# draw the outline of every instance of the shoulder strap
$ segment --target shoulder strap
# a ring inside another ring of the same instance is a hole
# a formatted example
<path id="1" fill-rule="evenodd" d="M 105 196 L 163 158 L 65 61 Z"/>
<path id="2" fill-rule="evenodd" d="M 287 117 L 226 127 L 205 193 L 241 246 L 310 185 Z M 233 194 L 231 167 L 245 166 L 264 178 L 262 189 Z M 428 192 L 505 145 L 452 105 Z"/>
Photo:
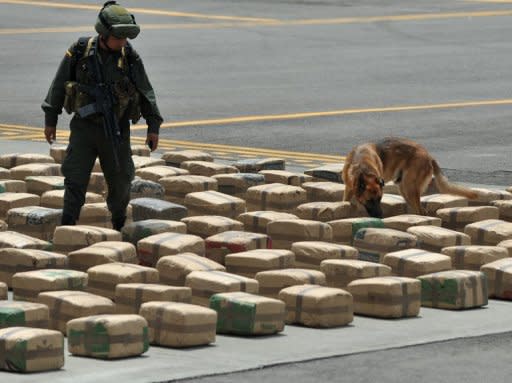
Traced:
<path id="1" fill-rule="evenodd" d="M 75 51 L 76 59 L 78 60 L 84 57 L 89 49 L 88 48 L 91 40 L 93 40 L 93 37 L 80 37 L 77 42 L 76 46 L 75 47 Z"/>

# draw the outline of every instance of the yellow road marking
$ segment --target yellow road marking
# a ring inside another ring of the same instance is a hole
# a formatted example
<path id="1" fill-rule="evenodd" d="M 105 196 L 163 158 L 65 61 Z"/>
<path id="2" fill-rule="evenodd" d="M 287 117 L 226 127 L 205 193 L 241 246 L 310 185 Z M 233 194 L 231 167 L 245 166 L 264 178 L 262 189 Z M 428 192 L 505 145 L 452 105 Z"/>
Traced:
<path id="1" fill-rule="evenodd" d="M 197 13 L 181 12 L 143 8 L 134 8 L 130 7 L 129 10 L 135 14 L 145 14 L 161 16 L 166 16 L 190 18 L 196 18 L 216 20 L 231 20 L 244 21 L 261 22 L 272 21 L 275 19 L 262 18 L 244 17 L 220 15 L 210 15 Z M 90 10 L 98 12 L 102 7 L 98 5 L 88 4 L 65 3 L 57 2 L 38 1 L 20 0 L 0 0 L 0 3 L 10 4 L 35 6 L 57 8 Z"/>

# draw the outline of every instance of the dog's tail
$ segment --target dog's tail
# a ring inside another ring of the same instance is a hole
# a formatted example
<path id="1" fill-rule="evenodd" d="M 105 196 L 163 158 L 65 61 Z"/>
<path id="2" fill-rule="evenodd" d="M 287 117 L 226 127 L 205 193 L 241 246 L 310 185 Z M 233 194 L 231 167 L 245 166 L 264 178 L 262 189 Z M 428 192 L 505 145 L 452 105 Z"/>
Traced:
<path id="1" fill-rule="evenodd" d="M 435 177 L 434 182 L 440 192 L 443 193 L 457 195 L 465 197 L 469 199 L 477 199 L 479 195 L 476 191 L 457 185 L 450 183 L 443 173 L 436 160 L 432 160 L 433 173 Z"/>

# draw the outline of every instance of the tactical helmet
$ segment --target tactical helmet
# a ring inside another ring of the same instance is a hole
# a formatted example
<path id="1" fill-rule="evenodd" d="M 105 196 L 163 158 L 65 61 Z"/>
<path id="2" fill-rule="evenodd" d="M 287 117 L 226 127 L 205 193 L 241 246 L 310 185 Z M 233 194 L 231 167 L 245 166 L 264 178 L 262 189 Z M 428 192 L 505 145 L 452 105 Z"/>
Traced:
<path id="1" fill-rule="evenodd" d="M 103 6 L 99 13 L 95 26 L 95 29 L 100 35 L 107 36 L 111 35 L 117 38 L 127 38 L 134 39 L 140 33 L 140 27 L 136 24 L 134 16 L 127 11 L 124 7 L 118 5 L 116 1 L 107 1 Z"/>

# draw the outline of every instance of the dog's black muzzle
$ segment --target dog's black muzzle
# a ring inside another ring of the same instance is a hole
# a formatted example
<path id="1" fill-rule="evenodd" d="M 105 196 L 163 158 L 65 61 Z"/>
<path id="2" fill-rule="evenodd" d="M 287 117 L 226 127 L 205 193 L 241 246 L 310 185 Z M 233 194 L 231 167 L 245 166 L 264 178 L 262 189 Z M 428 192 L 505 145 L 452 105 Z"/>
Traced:
<path id="1" fill-rule="evenodd" d="M 380 199 L 372 199 L 367 201 L 364 205 L 368 213 L 371 217 L 379 218 L 383 218 L 383 213 L 382 211 Z"/>

